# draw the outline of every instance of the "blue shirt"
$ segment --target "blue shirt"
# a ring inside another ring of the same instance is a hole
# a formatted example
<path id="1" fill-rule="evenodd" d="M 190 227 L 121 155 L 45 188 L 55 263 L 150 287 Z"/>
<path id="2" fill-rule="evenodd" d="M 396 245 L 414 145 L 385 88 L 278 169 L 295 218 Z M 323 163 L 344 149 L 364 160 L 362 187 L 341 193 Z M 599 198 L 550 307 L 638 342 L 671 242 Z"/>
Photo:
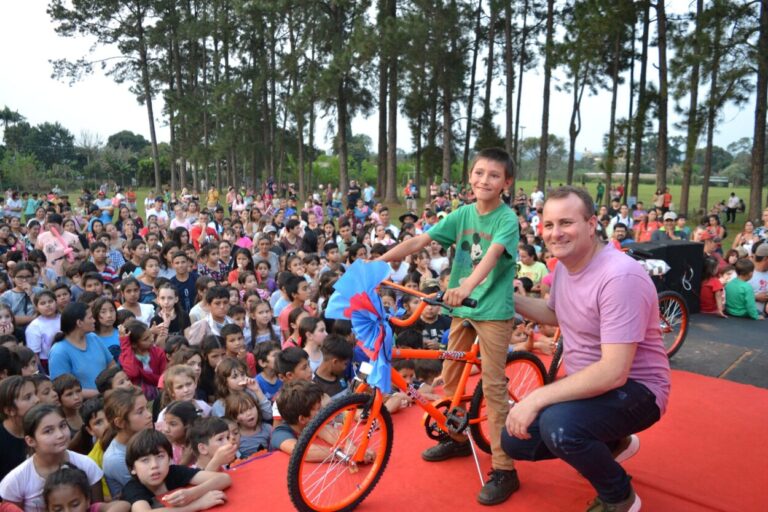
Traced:
<path id="1" fill-rule="evenodd" d="M 53 345 L 49 355 L 49 367 L 51 380 L 65 373 L 73 374 L 80 382 L 83 389 L 96 389 L 95 378 L 113 362 L 113 357 L 107 348 L 94 333 L 87 333 L 86 338 L 86 350 L 81 350 L 65 339 Z"/>
<path id="2" fill-rule="evenodd" d="M 283 383 L 280 379 L 277 379 L 274 384 L 269 382 L 265 379 L 261 373 L 255 376 L 259 386 L 266 397 L 271 401 L 272 401 L 278 392 L 281 388 Z"/>

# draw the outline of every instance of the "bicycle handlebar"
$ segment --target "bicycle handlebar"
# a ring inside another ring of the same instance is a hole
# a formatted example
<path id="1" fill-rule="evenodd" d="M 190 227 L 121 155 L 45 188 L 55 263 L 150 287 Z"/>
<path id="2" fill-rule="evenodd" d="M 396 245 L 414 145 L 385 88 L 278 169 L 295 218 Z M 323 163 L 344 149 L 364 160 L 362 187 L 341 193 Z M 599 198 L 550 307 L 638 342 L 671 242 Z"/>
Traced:
<path id="1" fill-rule="evenodd" d="M 425 308 L 429 305 L 443 305 L 443 299 L 444 292 L 439 292 L 436 294 L 428 294 L 409 288 L 402 286 L 387 280 L 381 282 L 381 286 L 385 286 L 422 299 L 415 311 L 409 317 L 401 319 L 392 317 L 389 320 L 392 325 L 399 327 L 408 327 L 415 323 L 420 317 Z M 477 299 L 467 298 L 462 301 L 462 306 L 473 308 L 477 306 Z"/>

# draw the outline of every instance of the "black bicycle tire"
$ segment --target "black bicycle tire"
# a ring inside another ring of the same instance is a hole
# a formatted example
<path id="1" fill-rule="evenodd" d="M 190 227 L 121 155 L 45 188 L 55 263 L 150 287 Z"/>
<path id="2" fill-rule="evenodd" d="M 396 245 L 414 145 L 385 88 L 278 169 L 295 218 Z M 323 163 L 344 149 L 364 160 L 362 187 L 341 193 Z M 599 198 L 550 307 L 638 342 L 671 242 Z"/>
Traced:
<path id="1" fill-rule="evenodd" d="M 491 453 L 491 449 L 490 442 L 485 435 L 481 427 L 481 423 L 471 423 L 474 419 L 479 417 L 484 399 L 482 384 L 482 379 L 480 379 L 474 391 L 470 404 L 469 416 L 470 422 L 469 429 L 473 440 L 478 448 L 486 453 Z M 536 369 L 539 374 L 540 380 L 543 386 L 547 383 L 547 372 L 541 360 L 535 355 L 529 352 L 523 351 L 515 351 L 507 355 L 505 374 L 510 366 L 519 361 L 525 361 L 525 364 L 532 364 Z"/>

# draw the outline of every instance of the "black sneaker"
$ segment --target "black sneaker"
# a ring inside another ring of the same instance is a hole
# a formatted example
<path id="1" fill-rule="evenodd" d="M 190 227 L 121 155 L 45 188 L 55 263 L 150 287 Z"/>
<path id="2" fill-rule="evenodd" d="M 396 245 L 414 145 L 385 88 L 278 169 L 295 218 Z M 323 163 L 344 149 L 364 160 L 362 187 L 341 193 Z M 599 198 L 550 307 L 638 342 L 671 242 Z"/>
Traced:
<path id="1" fill-rule="evenodd" d="M 438 462 L 457 457 L 463 457 L 470 456 L 472 453 L 469 441 L 462 442 L 458 442 L 452 439 L 447 439 L 449 440 L 441 441 L 436 445 L 429 448 L 422 453 L 422 459 L 429 462 Z"/>
<path id="2" fill-rule="evenodd" d="M 489 472 L 489 479 L 483 487 L 477 497 L 477 501 L 481 504 L 486 505 L 494 505 L 502 503 L 508 499 L 513 493 L 519 489 L 520 485 L 516 470 L 497 470 L 495 469 Z"/>

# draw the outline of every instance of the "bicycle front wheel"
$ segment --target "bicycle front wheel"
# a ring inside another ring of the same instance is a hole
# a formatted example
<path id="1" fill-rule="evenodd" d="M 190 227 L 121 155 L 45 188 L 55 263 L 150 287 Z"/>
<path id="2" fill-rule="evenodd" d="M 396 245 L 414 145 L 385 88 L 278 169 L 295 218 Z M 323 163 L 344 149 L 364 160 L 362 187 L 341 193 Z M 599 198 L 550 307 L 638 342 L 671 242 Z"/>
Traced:
<path id="1" fill-rule="evenodd" d="M 373 489 L 383 473 L 391 453 L 393 428 L 390 414 L 383 406 L 377 411 L 368 412 L 372 396 L 365 394 L 352 394 L 334 400 L 321 410 L 302 432 L 291 456 L 288 469 L 288 488 L 291 499 L 297 510 L 304 512 L 331 512 L 352 510 L 364 500 Z M 361 445 L 366 447 L 366 462 L 354 463 L 349 458 Z M 376 415 L 369 424 L 368 418 L 372 412 Z"/>
<path id="2" fill-rule="evenodd" d="M 522 351 L 507 354 L 505 373 L 507 381 L 508 402 L 512 405 L 522 399 L 535 389 L 544 385 L 546 378 L 546 371 L 543 364 L 538 357 L 531 353 Z M 483 393 L 482 380 L 479 380 L 472 397 L 469 414 L 470 428 L 470 433 L 477 447 L 487 453 L 491 453 L 491 445 L 486 407 L 486 401 Z"/>
<path id="3" fill-rule="evenodd" d="M 660 325 L 664 342 L 665 350 L 669 359 L 676 354 L 681 347 L 687 336 L 689 315 L 687 304 L 683 296 L 678 293 L 671 291 L 665 291 L 658 294 Z"/>

